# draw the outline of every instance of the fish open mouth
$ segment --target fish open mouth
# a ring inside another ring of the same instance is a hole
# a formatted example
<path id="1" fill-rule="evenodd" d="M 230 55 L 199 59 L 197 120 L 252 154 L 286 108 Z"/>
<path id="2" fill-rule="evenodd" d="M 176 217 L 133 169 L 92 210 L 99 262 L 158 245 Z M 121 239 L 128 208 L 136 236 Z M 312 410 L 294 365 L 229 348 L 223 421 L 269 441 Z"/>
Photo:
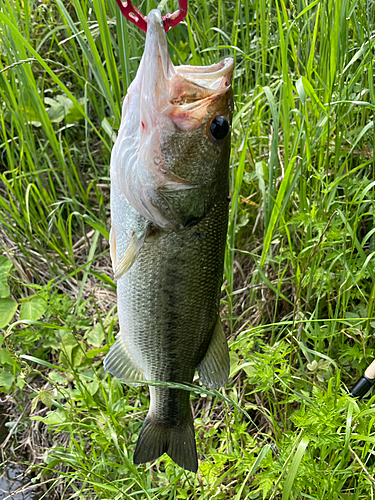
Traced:
<path id="1" fill-rule="evenodd" d="M 199 107 L 202 111 L 194 119 L 195 125 L 200 122 L 210 104 L 224 94 L 230 88 L 234 66 L 233 58 L 227 58 L 220 62 L 209 66 L 194 66 L 188 65 L 174 66 L 170 58 L 168 43 L 160 11 L 152 10 L 148 17 L 148 25 L 144 58 L 144 76 L 142 93 L 149 96 L 147 102 L 153 101 L 158 112 L 165 112 L 173 117 L 178 116 L 183 112 L 186 120 L 186 113 L 193 112 Z"/>

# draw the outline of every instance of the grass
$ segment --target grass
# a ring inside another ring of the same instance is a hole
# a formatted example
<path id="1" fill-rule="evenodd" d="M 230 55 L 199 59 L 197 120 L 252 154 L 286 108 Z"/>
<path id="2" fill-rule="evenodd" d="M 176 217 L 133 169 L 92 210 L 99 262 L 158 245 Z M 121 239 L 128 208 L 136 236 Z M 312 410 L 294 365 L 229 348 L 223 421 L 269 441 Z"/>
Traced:
<path id="1" fill-rule="evenodd" d="M 132 453 L 149 402 L 145 388 L 126 388 L 103 371 L 102 360 L 119 326 L 108 250 L 110 153 L 119 124 L 122 99 L 138 68 L 145 36 L 121 17 L 115 1 L 47 2 L 0 0 L 0 235 L 0 328 L 0 388 L 15 407 L 11 441 L 33 451 L 39 480 L 51 489 L 48 498 L 113 499 L 309 499 L 356 500 L 374 498 L 375 400 L 354 401 L 346 394 L 374 358 L 375 300 L 374 237 L 374 82 L 375 4 L 350 0 L 285 1 L 277 0 L 190 2 L 188 18 L 168 34 L 173 63 L 210 64 L 229 54 L 237 60 L 234 84 L 235 103 L 231 167 L 231 207 L 221 311 L 231 346 L 231 380 L 220 393 L 196 386 L 192 392 L 200 467 L 199 477 L 179 469 L 169 459 L 139 468 L 132 465 Z M 139 7 L 146 13 L 157 3 L 145 0 Z M 174 2 L 163 2 L 165 12 L 175 10 Z"/>

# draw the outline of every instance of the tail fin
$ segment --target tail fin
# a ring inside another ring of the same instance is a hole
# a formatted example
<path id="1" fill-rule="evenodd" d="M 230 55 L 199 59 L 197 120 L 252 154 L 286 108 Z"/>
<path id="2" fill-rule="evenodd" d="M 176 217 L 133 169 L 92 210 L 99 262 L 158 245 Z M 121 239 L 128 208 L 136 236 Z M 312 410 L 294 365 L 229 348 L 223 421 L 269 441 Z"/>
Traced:
<path id="1" fill-rule="evenodd" d="M 134 455 L 134 463 L 139 464 L 155 460 L 165 453 L 169 455 L 171 459 L 181 467 L 192 472 L 197 472 L 198 468 L 198 463 L 194 429 L 192 420 L 185 421 L 172 427 L 164 423 L 155 422 L 148 414 L 144 422 L 139 436 Z"/>

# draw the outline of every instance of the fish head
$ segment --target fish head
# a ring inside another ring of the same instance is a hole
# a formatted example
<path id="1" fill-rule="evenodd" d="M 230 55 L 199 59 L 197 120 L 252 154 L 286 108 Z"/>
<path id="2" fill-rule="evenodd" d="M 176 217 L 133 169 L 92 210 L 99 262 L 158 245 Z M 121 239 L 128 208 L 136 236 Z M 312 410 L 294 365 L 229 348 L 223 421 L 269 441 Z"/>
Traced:
<path id="1" fill-rule="evenodd" d="M 160 11 L 154 10 L 149 13 L 145 50 L 135 79 L 130 86 L 124 103 L 121 127 L 111 160 L 111 174 L 131 205 L 144 217 L 156 226 L 166 230 L 178 231 L 197 223 L 208 213 L 216 202 L 228 195 L 228 175 L 230 148 L 230 136 L 233 111 L 233 98 L 231 84 L 234 65 L 233 59 L 229 58 L 210 66 L 174 66 L 170 58 L 168 43 Z"/>

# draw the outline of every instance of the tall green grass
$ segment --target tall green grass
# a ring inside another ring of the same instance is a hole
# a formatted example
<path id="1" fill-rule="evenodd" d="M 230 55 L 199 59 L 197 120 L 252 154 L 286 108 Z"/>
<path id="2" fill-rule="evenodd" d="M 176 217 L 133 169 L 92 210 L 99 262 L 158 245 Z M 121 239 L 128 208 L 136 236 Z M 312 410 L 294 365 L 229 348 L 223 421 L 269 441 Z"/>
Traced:
<path id="1" fill-rule="evenodd" d="M 123 19 L 114 1 L 38 2 L 0 0 L 0 225 L 0 244 L 5 259 L 0 261 L 0 323 L 4 330 L 0 340 L 0 388 L 11 395 L 26 415 L 14 434 L 19 440 L 30 424 L 49 428 L 49 445 L 44 451 L 39 478 L 53 485 L 58 498 L 106 499 L 143 498 L 256 499 L 367 499 L 373 497 L 374 412 L 373 397 L 361 403 L 351 401 L 346 392 L 373 358 L 375 290 L 374 249 L 374 84 L 375 6 L 370 2 L 320 0 L 287 2 L 276 0 L 190 2 L 188 18 L 168 34 L 174 64 L 210 64 L 227 55 L 235 57 L 233 143 L 230 176 L 232 196 L 221 310 L 231 345 L 231 381 L 221 394 L 198 389 L 193 395 L 198 448 L 201 460 L 198 478 L 177 468 L 170 460 L 137 468 L 132 463 L 132 455 L 148 401 L 145 389 L 125 388 L 103 372 L 102 358 L 117 329 L 114 286 L 109 265 L 108 246 L 110 153 L 120 122 L 122 100 L 140 62 L 145 35 Z M 147 0 L 139 5 L 144 14 L 157 4 Z M 175 10 L 176 4 L 162 1 L 164 12 Z"/>

